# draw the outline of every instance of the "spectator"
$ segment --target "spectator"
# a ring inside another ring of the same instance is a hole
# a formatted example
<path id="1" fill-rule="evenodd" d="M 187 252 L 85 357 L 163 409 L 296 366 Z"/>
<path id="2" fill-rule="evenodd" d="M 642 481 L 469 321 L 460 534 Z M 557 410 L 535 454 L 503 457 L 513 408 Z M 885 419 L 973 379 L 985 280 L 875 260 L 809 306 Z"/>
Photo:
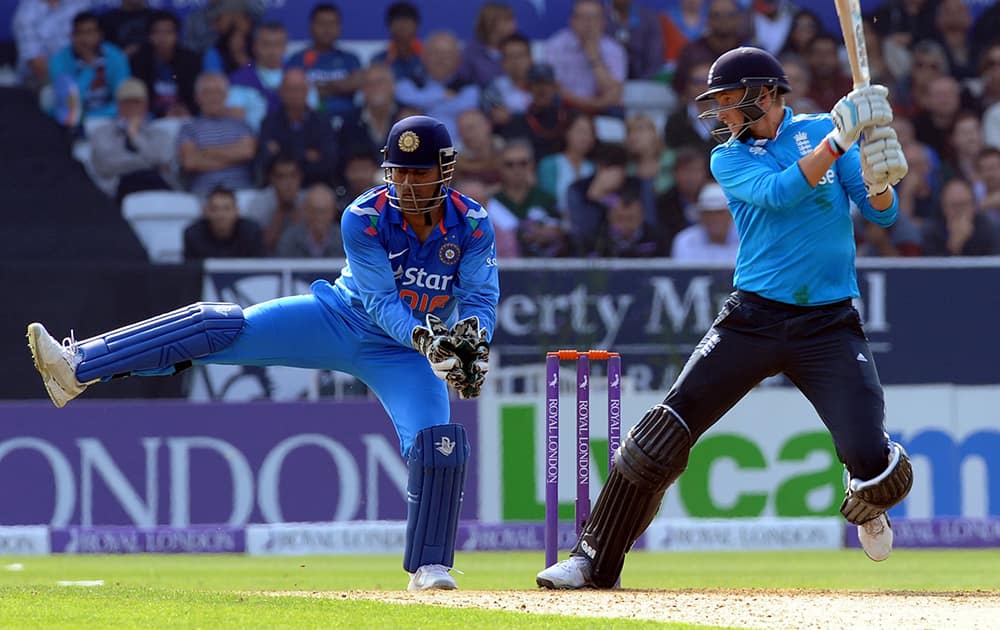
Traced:
<path id="1" fill-rule="evenodd" d="M 753 36 L 752 40 L 755 46 L 766 50 L 776 56 L 783 50 L 791 32 L 793 23 L 798 12 L 798 8 L 788 0 L 759 0 L 753 3 L 752 20 Z"/>
<path id="2" fill-rule="evenodd" d="M 147 39 L 131 61 L 132 74 L 144 82 L 150 95 L 150 110 L 154 117 L 186 117 L 194 115 L 198 110 L 194 92 L 195 81 L 201 72 L 201 59 L 198 54 L 180 46 L 178 42 L 179 22 L 177 16 L 165 11 L 157 11 L 149 18 Z"/>
<path id="3" fill-rule="evenodd" d="M 243 215 L 258 224 L 263 229 L 263 245 L 266 255 L 273 255 L 280 236 L 290 224 L 300 220 L 298 209 L 302 198 L 302 171 L 297 160 L 291 156 L 279 155 L 270 162 L 267 171 L 267 186 L 261 194 L 255 195 L 247 206 L 241 209 Z"/>
<path id="4" fill-rule="evenodd" d="M 936 79 L 943 76 L 950 76 L 950 70 L 944 48 L 937 41 L 927 40 L 921 40 L 914 45 L 911 56 L 911 63 L 909 76 L 893 103 L 898 116 L 901 112 L 904 117 L 914 118 L 925 110 L 929 86 Z"/>
<path id="5" fill-rule="evenodd" d="M 249 16 L 251 23 L 256 24 L 260 19 L 264 11 L 265 0 L 208 0 L 204 5 L 191 11 L 186 17 L 183 30 L 184 36 L 184 46 L 200 55 L 215 45 L 220 35 L 230 30 L 233 22 L 241 13 Z"/>
<path id="6" fill-rule="evenodd" d="M 981 212 L 976 203 L 971 184 L 959 177 L 946 181 L 942 188 L 940 198 L 941 218 L 924 223 L 923 239 L 925 254 L 929 256 L 986 256 L 998 253 L 995 242 L 995 228 L 985 214 Z"/>
<path id="7" fill-rule="evenodd" d="M 119 48 L 103 40 L 97 15 L 87 10 L 74 16 L 72 24 L 71 43 L 53 56 L 49 64 L 50 81 L 53 85 L 55 97 L 50 114 L 67 127 L 75 127 L 86 118 L 108 118 L 116 116 L 117 108 L 114 96 L 119 84 L 130 75 L 128 60 Z"/>
<path id="8" fill-rule="evenodd" d="M 501 60 L 501 74 L 494 78 L 482 92 L 481 107 L 488 115 L 494 127 L 500 129 L 509 123 L 513 115 L 522 114 L 527 110 L 531 102 L 529 74 L 532 64 L 531 42 L 522 34 L 516 33 L 504 39 L 500 46 Z"/>
<path id="9" fill-rule="evenodd" d="M 697 223 L 686 228 L 677 234 L 672 243 L 671 257 L 678 261 L 689 262 L 722 262 L 735 264 L 736 256 L 739 245 L 739 238 L 729 210 L 727 198 L 721 186 L 713 182 L 709 182 L 701 188 L 695 208 L 697 212 Z"/>
<path id="10" fill-rule="evenodd" d="M 565 255 L 567 251 L 567 236 L 561 224 L 554 197 L 539 187 L 534 173 L 535 163 L 531 142 L 526 139 L 515 139 L 505 144 L 500 154 L 501 174 L 499 190 L 489 198 L 486 206 L 495 230 L 514 235 L 515 249 L 503 253 L 503 257 L 552 257 Z"/>
<path id="11" fill-rule="evenodd" d="M 389 34 L 389 44 L 387 49 L 375 54 L 371 61 L 372 64 L 388 64 L 396 80 L 407 79 L 419 86 L 423 84 L 426 74 L 422 61 L 423 47 L 417 35 L 421 20 L 419 10 L 413 3 L 403 1 L 390 4 L 385 15 L 385 21 Z"/>
<path id="12" fill-rule="evenodd" d="M 629 173 L 636 176 L 641 180 L 649 182 L 654 194 L 661 194 L 673 185 L 671 166 L 674 158 L 674 153 L 665 149 L 662 137 L 657 131 L 655 124 L 651 118 L 644 114 L 630 116 L 626 122 L 626 144 L 631 164 Z"/>
<path id="13" fill-rule="evenodd" d="M 866 51 L 867 51 L 870 80 L 872 84 L 885 85 L 889 90 L 889 97 L 892 102 L 900 91 L 901 82 L 905 79 L 906 71 L 900 62 L 890 59 L 886 56 L 882 41 L 873 25 L 869 23 L 864 23 L 863 27 Z M 794 109 L 798 114 L 803 110 Z"/>
<path id="14" fill-rule="evenodd" d="M 179 164 L 188 181 L 188 191 L 202 196 L 220 186 L 230 189 L 241 189 L 253 187 L 252 165 L 257 146 L 253 132 L 245 122 L 226 115 L 225 105 L 228 89 L 228 81 L 224 75 L 217 73 L 202 73 L 196 83 L 196 97 L 201 114 L 186 123 L 179 132 L 178 141 Z"/>
<path id="15" fill-rule="evenodd" d="M 827 34 L 819 34 L 811 41 L 805 60 L 809 68 L 811 77 L 809 97 L 824 112 L 830 111 L 839 100 L 853 89 L 853 82 L 851 77 L 844 71 L 840 61 L 839 53 L 840 43 L 834 36 Z"/>
<path id="16" fill-rule="evenodd" d="M 213 45 L 205 51 L 202 62 L 203 70 L 207 72 L 220 72 L 228 76 L 253 62 L 252 36 L 254 29 L 254 21 L 251 15 L 245 10 L 234 10 L 227 13 L 229 17 L 224 28 L 220 28 L 217 39 Z"/>
<path id="17" fill-rule="evenodd" d="M 1000 149 L 991 146 L 987 146 L 981 150 L 977 160 L 977 175 L 984 186 L 977 197 L 977 202 L 984 213 L 991 219 L 996 227 L 1000 228 Z"/>
<path id="18" fill-rule="evenodd" d="M 376 185 L 381 184 L 383 179 L 380 169 L 381 158 L 366 145 L 350 146 L 345 152 L 344 165 L 337 185 L 334 189 L 338 213 L 342 214 L 346 207 L 363 193 Z"/>
<path id="19" fill-rule="evenodd" d="M 926 0 L 886 0 L 873 14 L 871 19 L 883 40 L 889 45 L 903 49 L 910 48 L 916 43 L 924 39 L 932 38 L 935 34 L 935 16 L 934 5 L 937 3 Z"/>
<path id="20" fill-rule="evenodd" d="M 938 201 L 939 181 L 931 160 L 932 151 L 922 143 L 915 142 L 907 145 L 902 145 L 909 170 L 907 175 L 896 189 L 899 205 L 899 215 L 905 214 L 922 230 L 925 223 L 940 219 L 940 209 Z"/>
<path id="21" fill-rule="evenodd" d="M 18 72 L 23 82 L 32 89 L 37 89 L 47 83 L 49 78 L 48 62 L 50 58 L 66 47 L 70 45 L 73 20 L 74 16 L 89 9 L 91 0 L 19 0 L 12 19 L 12 34 L 15 40 L 18 53 Z"/>
<path id="22" fill-rule="evenodd" d="M 341 12 L 335 5 L 323 2 L 315 5 L 311 11 L 309 23 L 311 42 L 308 48 L 295 54 L 286 65 L 305 69 L 310 85 L 315 86 L 321 100 L 320 110 L 327 118 L 344 120 L 355 113 L 354 96 L 361 84 L 362 77 L 360 61 L 357 56 L 336 46 L 341 34 Z"/>
<path id="23" fill-rule="evenodd" d="M 784 95 L 785 105 L 791 108 L 795 113 L 822 113 L 823 109 L 808 96 L 811 88 L 811 73 L 807 64 L 798 57 L 793 55 L 789 55 L 779 58 L 790 86 L 791 90 Z"/>
<path id="24" fill-rule="evenodd" d="M 619 193 L 610 195 L 607 204 L 607 212 L 605 221 L 598 235 L 594 253 L 598 256 L 616 258 L 657 257 L 663 256 L 667 253 L 655 227 L 646 220 L 643 205 L 640 181 L 630 180 L 623 185 Z"/>
<path id="25" fill-rule="evenodd" d="M 278 243 L 276 255 L 280 257 L 299 258 L 345 258 L 343 242 L 335 205 L 334 193 L 325 183 L 317 183 L 308 188 L 302 206 L 302 221 L 293 223 L 286 228 Z"/>
<path id="26" fill-rule="evenodd" d="M 621 113 L 623 84 L 627 77 L 627 56 L 625 50 L 613 39 L 605 35 L 604 10 L 600 0 L 574 0 L 569 26 L 558 31 L 545 42 L 544 58 L 552 67 L 563 98 L 573 107 L 591 113 Z"/>
<path id="27" fill-rule="evenodd" d="M 963 0 L 938 0 L 935 12 L 935 37 L 945 50 L 952 76 L 961 82 L 978 77 L 976 62 L 977 58 L 976 41 L 972 39 L 972 18 L 968 8 Z"/>
<path id="28" fill-rule="evenodd" d="M 500 135 L 506 139 L 525 137 L 532 138 L 536 157 L 540 160 L 547 156 L 560 151 L 565 141 L 565 135 L 569 126 L 577 113 L 560 98 L 553 69 L 548 64 L 534 64 L 529 71 L 528 77 L 531 100 L 527 110 L 522 114 L 512 116 L 509 123 L 500 128 Z"/>
<path id="29" fill-rule="evenodd" d="M 563 216 L 568 217 L 568 192 L 570 185 L 574 182 L 592 175 L 594 171 L 594 164 L 589 158 L 597 143 L 593 118 L 583 113 L 573 116 L 566 131 L 562 150 L 544 157 L 538 163 L 538 181 L 540 188 L 556 199 L 556 207 Z"/>
<path id="30" fill-rule="evenodd" d="M 859 212 L 853 216 L 857 243 L 857 255 L 867 257 L 914 257 L 922 255 L 921 231 L 913 221 L 905 214 L 899 214 L 895 222 L 890 227 L 882 227 L 870 221 L 865 220 Z"/>
<path id="31" fill-rule="evenodd" d="M 913 122 L 917 140 L 926 144 L 932 149 L 945 161 L 951 160 L 953 156 L 949 143 L 949 138 L 961 107 L 961 93 L 958 81 L 950 76 L 938 76 L 928 84 L 924 111 L 914 118 Z"/>
<path id="32" fill-rule="evenodd" d="M 974 20 L 972 38 L 980 47 L 985 46 L 990 47 L 996 44 L 1000 33 L 1000 4 L 994 2 L 987 4 Z M 981 50 L 979 56 L 981 59 L 986 50 Z"/>
<path id="33" fill-rule="evenodd" d="M 695 101 L 696 96 L 706 89 L 707 78 L 711 63 L 706 62 L 690 66 L 687 77 L 679 83 L 684 85 L 684 91 L 679 94 L 678 107 L 667 118 L 664 128 L 664 145 L 672 150 L 684 146 L 700 147 L 707 155 L 717 144 L 710 134 L 716 120 L 703 121 L 699 119 L 702 113 L 708 110 L 711 105 L 707 100 Z"/>
<path id="34" fill-rule="evenodd" d="M 664 63 L 664 39 L 663 32 L 656 15 L 651 9 L 636 4 L 631 0 L 612 0 L 607 3 L 605 14 L 605 33 L 616 41 L 626 51 L 627 61 L 627 79 L 652 79 L 662 70 Z"/>
<path id="35" fill-rule="evenodd" d="M 374 63 L 363 70 L 363 78 L 361 87 L 362 101 L 358 114 L 344 121 L 338 132 L 338 145 L 344 147 L 363 145 L 371 152 L 380 152 L 385 145 L 389 130 L 396 120 L 400 119 L 400 107 L 395 98 L 395 79 L 389 66 L 383 63 Z"/>
<path id="36" fill-rule="evenodd" d="M 810 9 L 799 8 L 796 12 L 792 20 L 789 32 L 779 54 L 785 56 L 794 54 L 803 60 L 808 56 L 809 46 L 813 39 L 826 31 L 820 16 Z"/>
<path id="37" fill-rule="evenodd" d="M 458 150 L 461 151 L 462 157 L 455 170 L 456 176 L 464 180 L 475 179 L 483 182 L 489 190 L 500 183 L 499 153 L 489 120 L 480 109 L 470 109 L 458 114 Z"/>
<path id="38" fill-rule="evenodd" d="M 101 27 L 107 41 L 119 47 L 131 59 L 137 52 L 146 39 L 149 21 L 156 12 L 152 9 L 146 6 L 146 0 L 121 0 L 119 8 L 110 10 L 100 16 Z"/>
<path id="39" fill-rule="evenodd" d="M 657 197 L 656 201 L 658 230 L 665 245 L 666 251 L 670 251 L 675 236 L 694 221 L 697 216 L 695 206 L 699 192 L 708 181 L 708 155 L 696 147 L 688 146 L 677 148 L 672 170 L 674 183 L 673 187 Z"/>
<path id="40" fill-rule="evenodd" d="M 737 47 L 747 39 L 747 15 L 734 0 L 709 0 L 707 26 L 703 36 L 688 43 L 680 53 L 676 66 L 673 82 L 674 93 L 681 94 L 686 90 L 686 81 L 693 66 L 706 63 L 711 64 L 723 53 Z"/>
<path id="41" fill-rule="evenodd" d="M 127 77 L 119 86 L 116 92 L 118 116 L 113 123 L 98 126 L 89 137 L 93 167 L 97 175 L 104 178 L 118 178 L 115 199 L 120 207 L 123 198 L 133 192 L 149 190 L 164 190 L 175 188 L 172 173 L 175 156 L 171 135 L 163 129 L 149 124 L 147 88 L 141 80 Z"/>
<path id="42" fill-rule="evenodd" d="M 441 31 L 431 34 L 424 44 L 423 59 L 427 78 L 421 87 L 409 79 L 401 79 L 396 84 L 396 97 L 400 103 L 417 108 L 425 114 L 438 119 L 446 126 L 452 138 L 457 138 L 457 117 L 460 112 L 478 107 L 479 101 L 479 90 L 476 85 L 466 82 L 457 74 L 461 61 L 461 53 L 458 39 L 450 32 Z"/>
<path id="43" fill-rule="evenodd" d="M 281 84 L 284 71 L 283 62 L 287 45 L 287 31 L 282 24 L 275 22 L 268 22 L 259 26 L 253 36 L 253 61 L 248 65 L 239 68 L 230 75 L 230 88 L 226 104 L 231 110 L 236 109 L 242 111 L 246 121 L 255 131 L 259 130 L 261 122 L 266 115 L 278 110 L 280 106 L 279 88 Z M 318 98 L 313 91 L 311 107 L 318 105 Z"/>
<path id="44" fill-rule="evenodd" d="M 590 256 L 596 251 L 596 240 L 601 226 L 607 219 L 607 210 L 616 197 L 621 194 L 624 186 L 637 182 L 640 187 L 640 196 L 644 200 L 643 216 L 651 222 L 655 222 L 655 210 L 649 200 L 652 196 L 648 184 L 633 176 L 627 174 L 628 155 L 622 144 L 605 144 L 597 147 L 594 153 L 594 174 L 572 183 L 567 193 L 567 207 L 569 214 L 569 231 L 574 253 L 579 256 Z"/>
<path id="45" fill-rule="evenodd" d="M 502 73 L 500 46 L 502 42 L 517 31 L 517 26 L 513 11 L 509 4 L 502 2 L 487 1 L 481 5 L 477 17 L 472 40 L 467 43 L 462 51 L 462 61 L 458 74 L 463 80 L 483 88 Z"/>
<path id="46" fill-rule="evenodd" d="M 224 187 L 214 188 L 208 195 L 203 206 L 203 217 L 187 227 L 183 236 L 185 261 L 202 260 L 208 258 L 232 258 L 259 257 L 264 255 L 260 228 L 254 221 L 240 217 L 234 192 Z"/>
<path id="47" fill-rule="evenodd" d="M 659 16 L 659 22 L 665 47 L 664 54 L 664 69 L 667 76 L 672 77 L 682 50 L 689 43 L 702 37 L 707 29 L 708 6 L 706 0 L 679 0 L 678 2 L 668 4 Z"/>
<path id="48" fill-rule="evenodd" d="M 983 113 L 985 127 L 989 128 L 990 110 L 992 106 L 1000 102 L 1000 42 L 996 42 L 986 46 L 979 58 L 978 67 L 980 82 L 980 88 L 977 111 Z M 1000 146 L 1000 126 L 994 136 L 995 140 L 991 140 L 989 132 L 987 132 L 988 143 Z M 1000 114 L 994 114 L 994 117 L 1000 116 Z"/>
<path id="49" fill-rule="evenodd" d="M 972 184 L 978 198 L 981 196 L 983 186 L 978 174 L 977 160 L 984 146 L 982 131 L 979 117 L 974 113 L 966 110 L 958 111 L 948 139 L 948 150 L 943 175 L 945 179 L 957 176 L 965 179 Z"/>
<path id="50" fill-rule="evenodd" d="M 289 68 L 283 74 L 279 90 L 281 103 L 278 109 L 266 116 L 262 123 L 258 140 L 259 145 L 257 162 L 260 172 L 276 155 L 285 154 L 294 157 L 302 168 L 305 185 L 332 181 L 338 156 L 334 132 L 326 118 L 311 110 L 307 102 L 309 83 L 304 71 L 299 68 Z"/>

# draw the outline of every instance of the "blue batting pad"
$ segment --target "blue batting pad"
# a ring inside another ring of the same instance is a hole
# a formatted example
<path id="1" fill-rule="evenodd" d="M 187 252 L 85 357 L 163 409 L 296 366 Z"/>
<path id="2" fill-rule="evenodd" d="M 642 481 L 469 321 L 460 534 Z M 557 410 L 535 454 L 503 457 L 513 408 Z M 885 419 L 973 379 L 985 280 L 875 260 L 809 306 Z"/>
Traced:
<path id="1" fill-rule="evenodd" d="M 412 574 L 422 565 L 437 564 L 453 567 L 456 535 L 470 448 L 463 425 L 447 424 L 428 427 L 418 432 L 409 453 L 408 462 L 409 470 L 407 500 L 408 512 L 405 553 L 403 567 Z"/>
<path id="2" fill-rule="evenodd" d="M 237 304 L 200 302 L 79 342 L 78 348 L 83 358 L 77 369 L 77 378 L 82 382 L 109 378 L 116 375 L 131 374 L 153 375 L 174 373 L 177 365 L 218 351 L 232 344 L 244 325 L 243 311 Z"/>

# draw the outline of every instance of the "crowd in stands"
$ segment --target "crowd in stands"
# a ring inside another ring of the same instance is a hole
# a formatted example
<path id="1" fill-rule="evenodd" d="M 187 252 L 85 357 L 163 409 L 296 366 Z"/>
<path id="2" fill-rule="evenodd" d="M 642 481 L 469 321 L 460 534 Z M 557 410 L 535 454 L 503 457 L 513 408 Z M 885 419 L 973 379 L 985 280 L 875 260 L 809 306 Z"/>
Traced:
<path id="1" fill-rule="evenodd" d="M 669 257 L 689 261 L 734 261 L 738 242 L 724 195 L 707 170 L 712 128 L 697 118 L 707 105 L 695 101 L 715 57 L 740 44 L 760 46 L 779 57 L 793 87 L 785 102 L 798 113 L 826 112 L 853 87 L 839 33 L 829 33 L 805 0 L 676 0 L 663 10 L 647 8 L 640 0 L 574 0 L 567 25 L 540 42 L 522 36 L 510 4 L 484 1 L 467 32 L 456 33 L 423 26 L 419 4 L 403 1 L 388 6 L 382 48 L 366 60 L 340 43 L 352 37 L 347 7 L 316 1 L 308 14 L 308 41 L 290 42 L 287 25 L 270 19 L 261 0 L 210 0 L 181 19 L 169 11 L 151 9 L 144 0 L 121 0 L 120 7 L 94 12 L 90 0 L 20 0 L 13 21 L 22 83 L 38 92 L 40 106 L 89 148 L 90 166 L 119 206 L 129 194 L 151 190 L 181 190 L 199 196 L 204 215 L 184 232 L 184 257 L 342 257 L 338 218 L 354 197 L 381 180 L 380 151 L 393 121 L 421 112 L 444 121 L 460 152 L 453 186 L 485 204 L 497 229 L 499 257 Z M 897 187 L 900 219 L 888 230 L 858 219 L 856 233 L 860 256 L 1000 255 L 1000 3 L 984 8 L 975 20 L 964 0 L 885 0 L 864 22 L 873 82 L 888 85 L 910 173 Z M 669 97 L 651 107 L 635 106 L 631 87 L 657 84 Z M 241 207 L 237 191 L 259 191 Z"/>

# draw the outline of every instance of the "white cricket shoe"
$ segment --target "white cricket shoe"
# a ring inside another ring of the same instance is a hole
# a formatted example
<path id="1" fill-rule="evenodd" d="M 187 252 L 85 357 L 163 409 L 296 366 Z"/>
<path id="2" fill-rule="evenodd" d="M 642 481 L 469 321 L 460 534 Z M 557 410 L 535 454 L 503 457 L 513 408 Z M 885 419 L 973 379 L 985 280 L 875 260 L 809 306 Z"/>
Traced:
<path id="1" fill-rule="evenodd" d="M 458 588 L 455 579 L 449 574 L 450 568 L 437 564 L 421 565 L 415 573 L 411 574 L 411 578 L 408 585 L 407 590 L 411 591 L 426 590 L 454 590 Z"/>
<path id="2" fill-rule="evenodd" d="M 891 554 L 894 536 L 888 516 L 884 513 L 877 517 L 857 526 L 859 539 L 862 546 L 867 556 L 874 561 L 883 561 Z"/>
<path id="3" fill-rule="evenodd" d="M 584 556 L 571 556 L 567 559 L 556 563 L 537 574 L 536 581 L 538 586 L 550 589 L 579 589 L 593 586 L 590 582 L 591 570 L 591 561 Z"/>
<path id="4" fill-rule="evenodd" d="M 90 383 L 82 383 L 77 379 L 75 371 L 82 358 L 76 351 L 76 342 L 72 335 L 59 344 L 40 323 L 30 323 L 27 329 L 27 339 L 37 371 L 41 374 L 45 388 L 55 406 L 61 408 L 84 391 Z"/>

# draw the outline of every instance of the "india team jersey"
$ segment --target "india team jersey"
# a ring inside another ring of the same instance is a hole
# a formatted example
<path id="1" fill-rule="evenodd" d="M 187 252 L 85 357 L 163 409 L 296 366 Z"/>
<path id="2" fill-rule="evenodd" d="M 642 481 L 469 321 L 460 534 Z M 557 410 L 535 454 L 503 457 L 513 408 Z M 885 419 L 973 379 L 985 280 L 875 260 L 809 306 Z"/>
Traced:
<path id="1" fill-rule="evenodd" d="M 348 263 L 332 287 L 314 286 L 313 291 L 327 305 L 338 309 L 374 335 L 387 335 L 410 348 L 412 328 L 425 323 L 426 314 L 433 314 L 448 323 L 475 315 L 491 340 L 495 324 L 495 310 L 499 297 L 498 276 L 493 229 L 482 205 L 450 188 L 443 217 L 426 241 L 421 243 L 407 222 L 424 220 L 418 215 L 407 217 L 388 204 L 388 186 L 378 186 L 361 195 L 344 211 L 341 226 Z"/>
<path id="2" fill-rule="evenodd" d="M 884 227 L 893 225 L 898 212 L 898 201 L 884 211 L 875 210 L 868 201 L 860 169 L 860 152 L 856 144 L 835 162 L 814 188 L 810 186 L 796 163 L 820 144 L 834 126 L 828 114 L 793 114 L 791 108 L 785 108 L 785 116 L 774 140 L 757 139 L 746 142 L 733 139 L 713 149 L 711 156 L 711 171 L 726 193 L 740 239 L 734 278 L 734 286 L 783 303 L 805 305 L 821 305 L 859 296 L 856 274 L 854 231 L 849 202 L 854 202 L 867 220 Z"/>

